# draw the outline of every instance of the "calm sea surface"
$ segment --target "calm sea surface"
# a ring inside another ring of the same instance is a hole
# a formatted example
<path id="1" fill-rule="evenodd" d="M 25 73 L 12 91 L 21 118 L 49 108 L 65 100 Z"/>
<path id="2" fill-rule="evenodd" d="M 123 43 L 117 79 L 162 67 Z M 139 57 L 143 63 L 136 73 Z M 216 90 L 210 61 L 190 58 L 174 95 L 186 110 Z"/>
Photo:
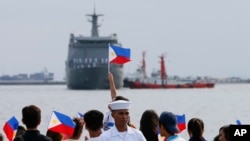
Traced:
<path id="1" fill-rule="evenodd" d="M 218 129 L 222 126 L 228 124 L 235 124 L 238 118 L 243 124 L 250 124 L 250 84 L 233 84 L 221 85 L 217 84 L 214 89 L 173 89 L 141 90 L 123 89 L 117 90 L 119 95 L 129 98 L 133 103 L 130 112 L 132 121 L 139 129 L 139 123 L 142 113 L 147 109 L 154 109 L 159 114 L 163 111 L 170 111 L 176 114 L 186 114 L 186 122 L 193 117 L 201 118 L 205 124 L 205 131 L 204 135 L 208 140 L 212 140 L 214 136 L 218 133 Z M 0 125 L 1 129 L 0 132 L 3 132 L 2 128 L 4 124 L 10 117 L 15 116 L 21 121 L 21 111 L 24 106 L 34 104 L 40 107 L 42 111 L 42 122 L 38 129 L 43 133 L 45 133 L 53 110 L 67 114 L 73 117 L 79 112 L 83 113 L 91 109 L 97 109 L 105 113 L 107 110 L 107 105 L 111 99 L 109 90 L 69 90 L 63 85 L 51 86 L 45 85 L 39 86 L 0 86 Z M 186 129 L 180 134 L 186 139 L 188 139 L 188 135 Z"/>

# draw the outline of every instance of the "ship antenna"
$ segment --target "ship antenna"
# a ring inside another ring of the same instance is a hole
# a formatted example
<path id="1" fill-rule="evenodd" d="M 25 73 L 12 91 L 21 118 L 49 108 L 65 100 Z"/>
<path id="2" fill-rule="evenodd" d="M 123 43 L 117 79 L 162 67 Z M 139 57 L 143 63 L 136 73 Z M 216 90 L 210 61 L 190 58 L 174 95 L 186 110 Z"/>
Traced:
<path id="1" fill-rule="evenodd" d="M 98 25 L 98 18 L 99 16 L 103 16 L 103 14 L 96 14 L 95 5 L 94 6 L 94 13 L 93 14 L 89 14 L 85 15 L 88 16 L 92 17 L 92 20 L 87 20 L 92 23 L 91 36 L 94 37 L 98 37 L 99 36 L 98 29 L 98 27 L 101 25 Z"/>
<path id="2" fill-rule="evenodd" d="M 142 65 L 143 77 L 146 78 L 147 78 L 146 73 L 146 67 L 145 56 L 146 52 L 144 51 L 143 50 L 142 57 Z"/>

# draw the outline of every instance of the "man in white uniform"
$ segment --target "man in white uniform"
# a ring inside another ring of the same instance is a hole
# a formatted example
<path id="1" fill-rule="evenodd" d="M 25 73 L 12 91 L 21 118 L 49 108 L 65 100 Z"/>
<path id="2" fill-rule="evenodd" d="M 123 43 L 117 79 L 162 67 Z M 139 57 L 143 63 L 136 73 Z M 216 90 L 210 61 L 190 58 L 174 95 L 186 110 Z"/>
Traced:
<path id="1" fill-rule="evenodd" d="M 109 103 L 109 105 L 112 111 L 112 117 L 113 117 L 115 122 L 115 126 L 114 126 L 107 131 L 101 134 L 99 141 L 146 141 L 146 140 L 141 131 L 139 130 L 128 126 L 129 118 L 130 120 L 129 110 L 131 102 L 130 101 L 120 100 L 119 100 Z"/>

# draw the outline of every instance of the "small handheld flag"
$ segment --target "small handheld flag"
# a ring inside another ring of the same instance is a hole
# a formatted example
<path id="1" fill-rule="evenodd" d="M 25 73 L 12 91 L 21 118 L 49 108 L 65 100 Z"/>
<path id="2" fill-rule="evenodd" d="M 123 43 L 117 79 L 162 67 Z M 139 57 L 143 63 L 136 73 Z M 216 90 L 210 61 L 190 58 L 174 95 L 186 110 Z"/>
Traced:
<path id="1" fill-rule="evenodd" d="M 237 125 L 241 125 L 241 122 L 238 118 L 236 121 Z"/>
<path id="2" fill-rule="evenodd" d="M 14 138 L 19 124 L 18 120 L 14 117 L 16 116 L 14 116 L 8 120 L 5 124 L 3 128 L 4 132 L 5 132 L 6 136 L 7 137 L 9 141 L 12 141 Z"/>
<path id="3" fill-rule="evenodd" d="M 103 127 L 105 131 L 109 129 L 114 126 L 114 119 L 112 118 L 111 111 L 110 111 L 105 115 L 104 119 L 104 123 Z"/>
<path id="4" fill-rule="evenodd" d="M 179 127 L 179 132 L 184 131 L 182 130 L 186 129 L 186 123 L 185 118 L 185 114 L 181 115 L 176 115 L 177 123 L 178 129 Z"/>
<path id="5" fill-rule="evenodd" d="M 130 61 L 131 61 L 130 58 L 130 49 L 128 48 L 123 48 L 118 46 L 110 45 L 109 46 L 109 62 L 111 63 L 120 64 L 124 64 Z"/>
<path id="6" fill-rule="evenodd" d="M 48 128 L 48 130 L 65 134 L 69 136 L 72 136 L 74 131 L 75 125 L 72 119 L 68 116 L 64 114 L 54 111 L 53 111 L 50 121 Z"/>
<path id="7" fill-rule="evenodd" d="M 79 111 L 77 114 L 78 119 L 79 118 L 84 118 L 84 114 L 80 113 Z"/>

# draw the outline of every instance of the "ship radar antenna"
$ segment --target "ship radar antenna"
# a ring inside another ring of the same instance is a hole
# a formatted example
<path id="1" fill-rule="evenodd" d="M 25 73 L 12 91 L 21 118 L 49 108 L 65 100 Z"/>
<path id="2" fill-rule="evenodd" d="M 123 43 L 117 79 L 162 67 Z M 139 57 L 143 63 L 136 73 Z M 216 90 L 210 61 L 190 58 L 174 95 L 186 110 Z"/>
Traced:
<path id="1" fill-rule="evenodd" d="M 146 66 L 145 57 L 146 53 L 147 52 L 143 51 L 142 56 L 142 68 L 141 66 L 142 70 L 144 79 L 145 78 L 147 78 L 146 71 Z"/>
<path id="2" fill-rule="evenodd" d="M 99 35 L 98 31 L 98 27 L 100 27 L 100 25 L 98 25 L 98 17 L 103 16 L 103 14 L 96 14 L 95 3 L 94 6 L 94 13 L 92 14 L 88 14 L 85 16 L 89 16 L 93 19 L 89 20 L 88 21 L 92 23 L 91 36 L 94 37 L 98 37 Z"/>

